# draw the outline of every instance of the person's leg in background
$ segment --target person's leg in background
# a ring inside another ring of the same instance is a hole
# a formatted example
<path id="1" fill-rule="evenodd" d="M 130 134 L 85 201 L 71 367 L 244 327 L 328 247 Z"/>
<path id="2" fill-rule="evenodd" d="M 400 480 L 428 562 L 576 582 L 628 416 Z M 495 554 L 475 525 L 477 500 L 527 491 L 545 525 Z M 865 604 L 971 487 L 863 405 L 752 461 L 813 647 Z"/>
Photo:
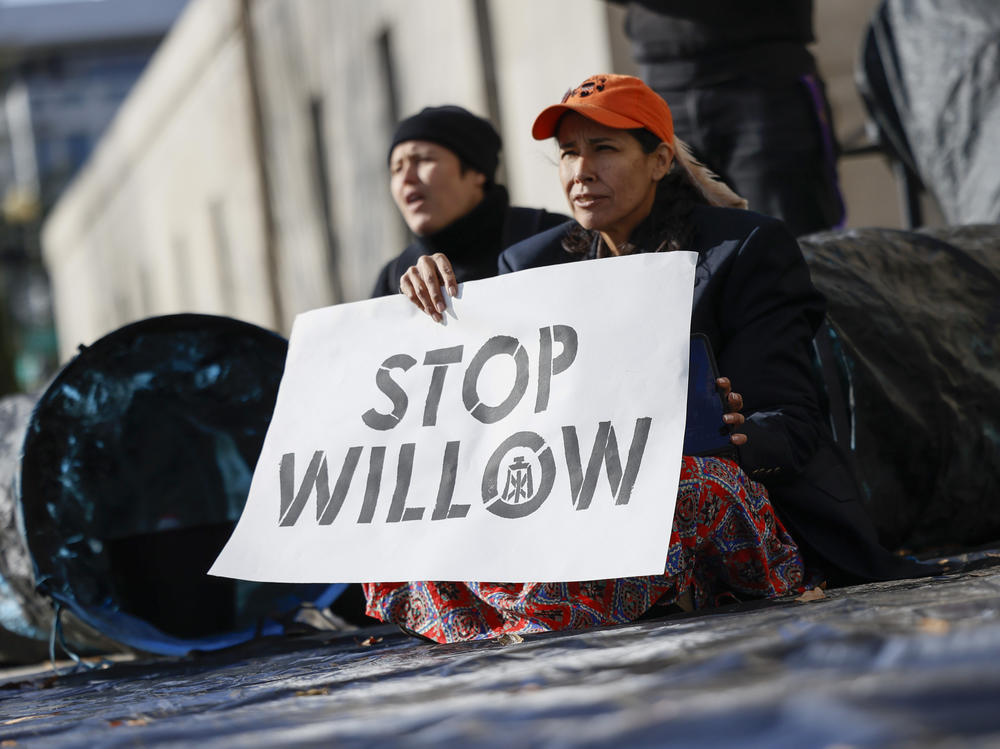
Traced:
<path id="1" fill-rule="evenodd" d="M 697 157 L 749 202 L 750 209 L 782 219 L 796 236 L 841 226 L 844 219 L 844 209 L 836 172 L 836 146 L 821 81 L 811 76 L 788 85 L 762 86 L 750 81 L 732 81 L 709 87 L 659 92 L 671 105 L 676 135 L 689 144 Z"/>

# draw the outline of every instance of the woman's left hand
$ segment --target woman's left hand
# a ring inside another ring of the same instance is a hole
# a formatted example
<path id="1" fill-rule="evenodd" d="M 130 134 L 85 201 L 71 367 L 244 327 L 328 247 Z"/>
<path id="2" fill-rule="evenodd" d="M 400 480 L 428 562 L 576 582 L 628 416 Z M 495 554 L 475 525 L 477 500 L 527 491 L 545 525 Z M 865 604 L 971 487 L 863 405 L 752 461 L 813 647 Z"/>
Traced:
<path id="1" fill-rule="evenodd" d="M 745 418 L 741 412 L 743 405 L 743 400 L 740 394 L 732 391 L 731 382 L 727 377 L 720 377 L 716 380 L 717 388 L 721 394 L 724 402 L 726 412 L 723 417 L 723 421 L 731 429 L 730 442 L 738 447 L 747 444 L 747 436 L 736 430 L 745 422 Z"/>

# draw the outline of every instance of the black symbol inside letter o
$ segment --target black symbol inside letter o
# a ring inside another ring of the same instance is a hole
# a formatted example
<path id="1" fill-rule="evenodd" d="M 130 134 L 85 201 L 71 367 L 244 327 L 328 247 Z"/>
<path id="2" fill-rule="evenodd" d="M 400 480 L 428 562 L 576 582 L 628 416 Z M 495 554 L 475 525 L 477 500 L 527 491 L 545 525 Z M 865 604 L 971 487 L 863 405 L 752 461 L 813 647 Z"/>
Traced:
<path id="1" fill-rule="evenodd" d="M 553 487 L 555 478 L 555 464 L 551 448 L 546 445 L 544 439 L 535 432 L 522 431 L 509 436 L 494 452 L 488 462 L 483 475 L 482 494 L 486 509 L 497 516 L 509 519 L 515 519 L 525 517 L 538 509 L 547 498 Z M 541 477 L 536 494 L 526 502 L 515 504 L 508 504 L 498 498 L 498 475 L 501 462 L 505 455 L 517 447 L 529 448 L 537 455 L 541 469 Z"/>

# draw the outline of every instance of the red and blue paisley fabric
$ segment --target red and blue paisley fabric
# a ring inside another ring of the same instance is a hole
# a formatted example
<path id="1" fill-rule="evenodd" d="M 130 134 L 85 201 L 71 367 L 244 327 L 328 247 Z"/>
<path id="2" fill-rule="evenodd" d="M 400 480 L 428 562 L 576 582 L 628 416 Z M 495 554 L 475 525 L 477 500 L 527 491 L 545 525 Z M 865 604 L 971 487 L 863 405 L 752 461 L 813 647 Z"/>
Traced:
<path id="1" fill-rule="evenodd" d="M 553 583 L 420 582 L 364 584 L 368 614 L 442 643 L 493 638 L 506 634 L 523 634 L 565 629 L 576 629 L 633 621 L 655 605 L 667 605 L 689 590 L 696 610 L 750 598 L 780 597 L 803 590 L 803 563 L 797 547 L 773 511 L 764 487 L 750 480 L 736 464 L 725 459 L 684 457 L 666 565 L 662 575 L 593 581 Z"/>

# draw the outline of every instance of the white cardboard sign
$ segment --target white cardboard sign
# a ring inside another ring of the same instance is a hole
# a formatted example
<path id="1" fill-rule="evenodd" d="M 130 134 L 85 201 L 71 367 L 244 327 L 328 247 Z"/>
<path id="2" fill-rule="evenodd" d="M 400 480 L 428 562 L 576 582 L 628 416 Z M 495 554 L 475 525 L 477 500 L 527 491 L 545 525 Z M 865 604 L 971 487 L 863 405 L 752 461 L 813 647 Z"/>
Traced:
<path id="1" fill-rule="evenodd" d="M 274 582 L 363 582 L 415 580 L 568 581 L 655 574 L 663 571 L 671 531 L 684 431 L 691 306 L 696 255 L 687 251 L 639 255 L 541 268 L 462 285 L 439 325 L 401 296 L 340 305 L 300 314 L 295 320 L 283 379 L 242 518 L 210 572 L 215 575 Z"/>

